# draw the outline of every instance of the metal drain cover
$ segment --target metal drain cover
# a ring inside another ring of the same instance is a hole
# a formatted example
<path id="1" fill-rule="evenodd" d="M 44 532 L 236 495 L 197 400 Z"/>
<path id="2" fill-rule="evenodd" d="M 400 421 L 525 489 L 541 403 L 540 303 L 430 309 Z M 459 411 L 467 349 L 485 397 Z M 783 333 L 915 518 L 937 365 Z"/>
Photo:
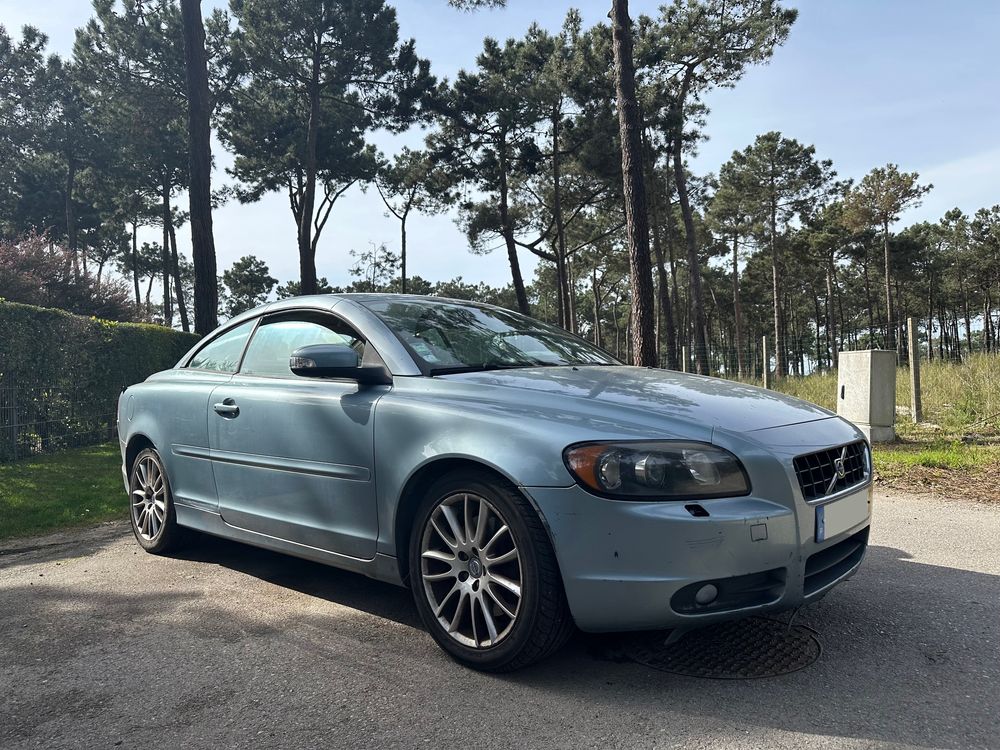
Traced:
<path id="1" fill-rule="evenodd" d="M 805 626 L 793 625 L 761 617 L 757 617 L 705 627 L 689 632 L 678 641 L 669 645 L 664 644 L 666 633 L 646 633 L 630 638 L 624 648 L 625 655 L 633 661 L 659 670 L 688 676 L 719 679 L 749 679 L 778 676 L 800 670 L 816 661 L 821 654 L 822 648 L 815 632 Z"/>

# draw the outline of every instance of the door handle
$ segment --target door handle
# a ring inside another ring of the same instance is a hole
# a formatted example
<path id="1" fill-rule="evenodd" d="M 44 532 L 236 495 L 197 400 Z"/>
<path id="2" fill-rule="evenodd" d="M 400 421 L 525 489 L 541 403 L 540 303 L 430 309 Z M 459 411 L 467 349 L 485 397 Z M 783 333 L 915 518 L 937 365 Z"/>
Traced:
<path id="1" fill-rule="evenodd" d="M 234 418 L 239 415 L 239 408 L 236 404 L 234 399 L 230 398 L 226 398 L 220 403 L 216 403 L 212 406 L 215 412 L 224 417 Z"/>

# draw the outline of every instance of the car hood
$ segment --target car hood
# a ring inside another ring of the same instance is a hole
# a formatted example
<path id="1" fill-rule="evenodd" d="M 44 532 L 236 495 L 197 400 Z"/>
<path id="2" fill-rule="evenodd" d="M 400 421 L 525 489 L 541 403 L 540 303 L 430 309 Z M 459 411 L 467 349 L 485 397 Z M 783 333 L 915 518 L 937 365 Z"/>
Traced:
<path id="1" fill-rule="evenodd" d="M 746 432 L 830 418 L 836 415 L 819 406 L 772 391 L 727 380 L 648 368 L 617 366 L 566 366 L 516 369 L 456 374 L 439 377 L 453 381 L 549 394 L 554 398 L 570 398 L 650 412 L 693 423 L 734 432 Z"/>

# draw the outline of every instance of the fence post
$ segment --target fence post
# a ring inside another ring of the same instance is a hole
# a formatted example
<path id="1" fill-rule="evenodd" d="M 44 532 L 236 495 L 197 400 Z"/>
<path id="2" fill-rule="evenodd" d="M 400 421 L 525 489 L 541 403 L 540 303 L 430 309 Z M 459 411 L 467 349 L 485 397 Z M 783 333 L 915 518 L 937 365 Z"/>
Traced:
<path id="1" fill-rule="evenodd" d="M 682 352 L 681 371 L 686 374 L 689 370 L 688 352 L 688 348 L 685 344 L 682 348 Z"/>
<path id="2" fill-rule="evenodd" d="M 917 339 L 917 327 L 914 319 L 911 317 L 907 319 L 910 377 L 911 403 L 911 416 L 914 423 L 922 422 L 922 411 L 920 377 L 919 369 L 920 365 L 919 351 Z"/>
<path id="3" fill-rule="evenodd" d="M 18 434 L 19 430 L 18 417 L 18 404 L 16 383 L 10 390 L 11 397 L 12 417 L 11 423 L 12 425 L 12 457 L 15 462 L 18 458 Z"/>
<path id="4" fill-rule="evenodd" d="M 762 337 L 762 361 L 763 383 L 763 388 L 770 389 L 772 386 L 771 373 L 769 367 L 769 362 L 770 356 L 768 346 L 768 338 L 766 335 Z"/>

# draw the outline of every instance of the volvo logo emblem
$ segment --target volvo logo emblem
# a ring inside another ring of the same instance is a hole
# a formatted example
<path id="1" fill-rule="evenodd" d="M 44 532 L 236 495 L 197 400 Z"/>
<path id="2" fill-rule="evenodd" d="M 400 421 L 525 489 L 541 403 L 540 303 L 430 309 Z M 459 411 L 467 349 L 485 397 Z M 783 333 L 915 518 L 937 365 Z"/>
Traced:
<path id="1" fill-rule="evenodd" d="M 846 445 L 842 450 L 841 455 L 833 460 L 833 464 L 834 474 L 827 488 L 826 494 L 832 493 L 835 489 L 838 482 L 846 478 L 847 470 L 845 465 L 846 461 L 848 449 Z"/>
<path id="2" fill-rule="evenodd" d="M 483 573 L 482 564 L 479 559 L 473 557 L 469 560 L 468 565 L 469 574 L 475 578 L 479 578 Z"/>
<path id="3" fill-rule="evenodd" d="M 844 460 L 841 458 L 836 458 L 834 462 L 835 471 L 839 479 L 842 479 L 846 477 L 846 470 L 844 464 Z"/>

